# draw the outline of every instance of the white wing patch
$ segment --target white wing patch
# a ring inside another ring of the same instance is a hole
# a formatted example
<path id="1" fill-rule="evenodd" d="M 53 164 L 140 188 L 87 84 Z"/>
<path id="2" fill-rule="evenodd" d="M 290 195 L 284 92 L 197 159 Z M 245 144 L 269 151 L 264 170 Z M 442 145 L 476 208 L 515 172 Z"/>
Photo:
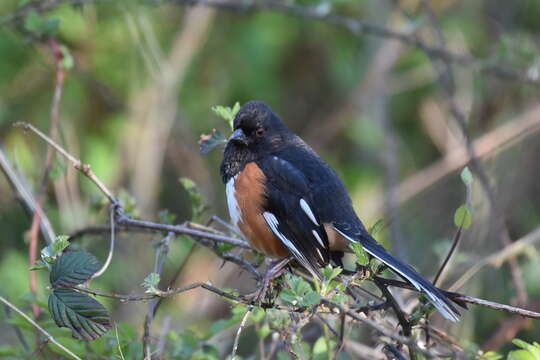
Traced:
<path id="1" fill-rule="evenodd" d="M 314 214 L 306 201 L 302 198 L 299 201 L 300 205 L 302 209 L 313 223 L 317 226 L 320 226 L 316 219 L 315 215 Z"/>
<path id="2" fill-rule="evenodd" d="M 238 175 L 236 175 L 229 180 L 226 185 L 226 193 L 228 208 L 232 223 L 238 229 L 238 224 L 241 218 L 241 210 L 237 202 L 235 195 L 235 181 Z"/>
<path id="3" fill-rule="evenodd" d="M 312 233 L 315 238 L 316 238 L 320 245 L 324 248 L 326 248 L 326 246 L 325 246 L 323 241 L 319 235 L 316 230 L 312 230 Z M 322 256 L 320 257 L 324 259 Z"/>
<path id="4" fill-rule="evenodd" d="M 279 222 L 275 215 L 269 212 L 264 212 L 263 216 L 268 225 L 272 231 L 278 238 L 301 264 L 315 277 L 320 277 L 313 269 L 306 258 L 294 245 L 291 241 L 278 230 Z"/>

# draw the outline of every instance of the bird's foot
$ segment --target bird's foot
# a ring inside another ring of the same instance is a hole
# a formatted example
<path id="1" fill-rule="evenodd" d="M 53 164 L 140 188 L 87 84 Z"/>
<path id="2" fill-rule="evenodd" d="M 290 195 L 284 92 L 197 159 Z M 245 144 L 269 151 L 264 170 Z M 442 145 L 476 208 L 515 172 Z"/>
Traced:
<path id="1" fill-rule="evenodd" d="M 255 305 L 263 306 L 263 302 L 267 296 L 269 288 L 271 288 L 271 282 L 275 279 L 282 275 L 283 272 L 288 264 L 292 259 L 291 257 L 283 259 L 277 260 L 269 260 L 265 261 L 267 264 L 267 268 L 262 278 L 259 283 L 258 289 L 254 292 L 249 294 L 244 295 L 244 299 L 250 300 L 251 303 Z"/>

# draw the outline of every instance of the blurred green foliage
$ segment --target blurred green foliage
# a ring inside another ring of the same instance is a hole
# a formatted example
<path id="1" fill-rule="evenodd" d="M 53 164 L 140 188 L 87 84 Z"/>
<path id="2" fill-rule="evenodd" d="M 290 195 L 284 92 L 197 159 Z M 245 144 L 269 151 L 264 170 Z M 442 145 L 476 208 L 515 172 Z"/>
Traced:
<path id="1" fill-rule="evenodd" d="M 33 9 L 17 21 L 4 22 L 15 10 L 35 3 L 31 1 L 3 0 L 0 7 L 0 144 L 33 192 L 38 192 L 46 149 L 43 143 L 10 127 L 16 121 L 29 121 L 45 131 L 50 125 L 51 100 L 54 93 L 55 66 L 50 35 L 59 43 L 66 80 L 62 91 L 60 143 L 90 165 L 103 182 L 113 189 L 130 215 L 169 223 L 189 220 L 204 223 L 214 214 L 227 218 L 222 186 L 218 174 L 219 150 L 201 158 L 197 141 L 214 128 L 227 135 L 231 127 L 210 111 L 213 106 L 259 99 L 269 103 L 291 128 L 307 140 L 342 176 L 362 217 L 388 249 L 403 241 L 408 252 L 400 254 L 427 274 L 433 273 L 444 257 L 457 225 L 467 228 L 448 285 L 466 268 L 500 248 L 493 234 L 488 236 L 485 200 L 467 172 L 461 174 L 467 190 L 454 173 L 401 205 L 396 213 L 400 237 L 382 221 L 384 189 L 390 186 L 385 161 L 388 130 L 381 119 L 386 115 L 397 137 L 396 176 L 401 180 L 438 161 L 446 151 L 437 140 L 437 132 L 428 126 L 438 112 L 427 112 L 434 103 L 442 114 L 434 127 L 446 135 L 453 127 L 441 129 L 451 117 L 428 56 L 421 50 L 409 47 L 394 49 L 391 41 L 374 36 L 357 36 L 330 24 L 271 11 L 198 13 L 167 1 L 92 1 L 76 6 L 65 4 L 43 14 Z M 450 49 L 463 49 L 487 63 L 498 63 L 533 74 L 539 72 L 540 3 L 536 0 L 466 2 L 434 0 L 430 2 Z M 540 224 L 539 145 L 538 136 L 523 140 L 486 165 L 503 205 L 513 240 L 525 235 Z M 172 358 L 221 359 L 228 348 L 215 339 L 239 323 L 247 308 L 240 306 L 207 305 L 187 298 L 166 302 L 160 313 L 173 317 L 173 326 L 167 337 L 167 352 Z M 467 117 L 473 138 L 508 123 L 537 102 L 539 89 L 454 64 L 458 100 L 471 107 Z M 0 285 L 0 294 L 27 311 L 34 300 L 45 310 L 48 280 L 40 271 L 36 298 L 28 291 L 28 230 L 31 223 L 8 185 L 0 175 Z M 61 158 L 55 158 L 43 208 L 58 233 L 70 233 L 83 227 L 108 223 L 108 208 L 93 184 L 78 175 Z M 57 328 L 45 311 L 38 322 L 73 351 L 88 358 L 138 358 L 142 352 L 140 324 L 145 307 L 101 299 L 117 321 L 114 329 L 87 345 L 71 338 L 68 330 Z M 374 24 L 406 31 L 419 26 L 419 37 L 436 39 L 421 1 L 302 0 L 293 3 L 320 11 L 360 18 Z M 154 253 L 147 240 L 152 234 L 123 234 L 109 271 L 92 285 L 114 292 L 132 292 L 151 272 Z M 215 254 L 198 250 L 192 255 L 193 242 L 184 236 L 173 240 L 163 276 L 148 280 L 149 289 L 172 279 L 180 263 L 194 269 L 182 280 L 206 280 L 224 273 L 236 288 L 246 284 L 235 282 L 236 272 L 222 270 Z M 454 332 L 462 343 L 470 341 L 478 358 L 505 358 L 497 352 L 478 355 L 478 347 L 486 343 L 507 315 L 484 309 L 471 309 L 464 317 L 464 324 Z M 469 285 L 466 292 L 508 304 L 515 294 L 506 266 L 481 272 Z M 281 313 L 257 309 L 249 317 L 254 330 L 240 346 L 240 354 L 254 354 L 256 337 L 266 341 L 290 325 L 291 319 Z M 281 296 L 287 303 L 308 306 L 317 302 L 320 290 L 330 291 L 336 287 L 330 279 L 315 290 L 303 279 L 290 277 Z M 535 322 L 515 335 L 525 340 L 498 344 L 508 359 L 535 359 L 540 328 Z M 9 324 L 16 324 L 28 339 L 34 337 L 32 328 L 19 318 L 0 313 L 0 356 L 16 358 L 27 355 L 20 346 L 8 345 L 16 340 Z M 325 335 L 312 339 L 290 338 L 291 347 L 315 359 L 322 359 L 338 344 Z M 537 252 L 531 247 L 527 257 L 520 260 L 532 305 L 539 297 Z M 107 236 L 86 236 L 71 246 L 75 249 L 86 249 L 102 260 L 108 254 Z M 396 56 L 387 75 L 380 77 L 380 65 Z M 230 122 L 233 108 L 214 108 Z M 368 261 L 361 249 L 355 249 L 358 260 L 365 266 Z M 214 249 L 219 255 L 232 249 L 222 243 Z M 61 350 L 48 343 L 48 350 L 62 355 Z M 290 358 L 286 352 L 278 350 L 277 358 Z M 377 106 L 383 96 L 383 111 Z M 377 272 L 377 262 L 369 263 Z"/>

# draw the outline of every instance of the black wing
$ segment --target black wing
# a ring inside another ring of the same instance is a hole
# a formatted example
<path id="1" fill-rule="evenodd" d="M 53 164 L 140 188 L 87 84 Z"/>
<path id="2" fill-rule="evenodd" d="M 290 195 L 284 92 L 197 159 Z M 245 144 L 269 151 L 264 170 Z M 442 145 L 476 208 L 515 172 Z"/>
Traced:
<path id="1" fill-rule="evenodd" d="M 320 276 L 318 268 L 323 267 L 329 263 L 330 256 L 328 239 L 323 225 L 312 205 L 313 201 L 308 181 L 302 173 L 289 162 L 276 156 L 270 156 L 256 162 L 266 176 L 266 202 L 263 212 L 263 216 L 274 234 L 288 249 L 298 262 L 315 276 Z"/>

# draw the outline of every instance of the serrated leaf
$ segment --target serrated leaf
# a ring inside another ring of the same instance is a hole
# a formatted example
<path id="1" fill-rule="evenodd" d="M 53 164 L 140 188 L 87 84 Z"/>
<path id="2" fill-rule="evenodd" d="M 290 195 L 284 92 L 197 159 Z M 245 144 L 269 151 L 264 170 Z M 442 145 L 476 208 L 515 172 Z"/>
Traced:
<path id="1" fill-rule="evenodd" d="M 71 289 L 54 289 L 49 298 L 48 308 L 57 326 L 71 329 L 73 337 L 82 340 L 93 340 L 98 338 L 111 328 L 111 321 L 106 309 L 97 301 L 89 296 Z"/>
<path id="2" fill-rule="evenodd" d="M 232 110 L 232 114 L 233 120 L 234 118 L 240 109 L 241 107 L 239 102 L 236 102 L 233 107 Z"/>
<path id="3" fill-rule="evenodd" d="M 349 246 L 354 253 L 356 257 L 356 261 L 359 265 L 364 266 L 366 266 L 369 262 L 369 257 L 366 251 L 365 251 L 360 243 L 353 243 L 349 245 Z"/>
<path id="4" fill-rule="evenodd" d="M 296 305 L 298 301 L 297 298 L 296 294 L 295 294 L 289 289 L 285 289 L 280 292 L 279 296 L 285 301 L 292 304 L 292 305 Z"/>
<path id="5" fill-rule="evenodd" d="M 461 171 L 460 176 L 463 182 L 466 186 L 468 186 L 472 185 L 474 179 L 472 174 L 468 167 L 466 167 Z"/>
<path id="6" fill-rule="evenodd" d="M 226 140 L 219 130 L 213 129 L 211 134 L 209 135 L 204 134 L 200 136 L 199 142 L 200 150 L 200 154 L 207 154 L 218 146 L 226 143 Z"/>
<path id="7" fill-rule="evenodd" d="M 155 293 L 159 292 L 158 288 L 157 287 L 160 281 L 160 276 L 158 273 L 152 272 L 146 277 L 141 285 L 141 286 L 145 288 L 147 293 Z"/>
<path id="8" fill-rule="evenodd" d="M 314 291 L 311 291 L 304 295 L 299 303 L 299 306 L 305 307 L 313 305 L 319 303 L 321 300 L 321 295 Z"/>
<path id="9" fill-rule="evenodd" d="M 58 235 L 52 245 L 53 245 L 53 255 L 55 255 L 55 256 L 63 250 L 70 245 L 70 244 L 69 240 L 68 242 L 69 236 L 63 235 Z"/>
<path id="10" fill-rule="evenodd" d="M 218 105 L 216 106 L 211 107 L 211 110 L 217 115 L 226 121 L 231 129 L 232 130 L 233 129 L 233 125 L 234 119 L 237 113 L 240 109 L 240 105 L 237 101 L 232 108 Z"/>
<path id="11" fill-rule="evenodd" d="M 458 227 L 462 227 L 463 229 L 467 229 L 471 226 L 472 222 L 472 214 L 468 206 L 469 205 L 464 204 L 459 207 L 455 212 L 454 217 L 454 224 Z"/>
<path id="12" fill-rule="evenodd" d="M 50 282 L 53 287 L 70 287 L 81 284 L 90 279 L 93 274 L 98 271 L 100 266 L 98 261 L 94 256 L 82 251 L 78 251 L 74 252 L 68 252 L 59 257 L 52 267 L 50 275 Z"/>
<path id="13" fill-rule="evenodd" d="M 322 275 L 323 275 L 326 280 L 329 281 L 333 279 L 341 273 L 342 271 L 341 267 L 333 267 L 330 265 L 328 265 L 320 270 Z"/>

